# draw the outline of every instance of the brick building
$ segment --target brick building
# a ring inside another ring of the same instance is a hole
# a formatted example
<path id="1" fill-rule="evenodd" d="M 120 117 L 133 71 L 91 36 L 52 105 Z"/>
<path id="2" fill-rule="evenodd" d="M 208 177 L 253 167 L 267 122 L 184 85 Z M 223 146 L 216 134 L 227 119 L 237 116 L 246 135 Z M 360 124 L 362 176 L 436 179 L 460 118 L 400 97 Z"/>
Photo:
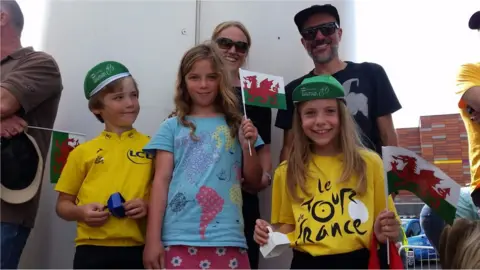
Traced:
<path id="1" fill-rule="evenodd" d="M 463 122 L 459 114 L 449 114 L 445 115 L 439 115 L 421 116 L 420 119 L 419 127 L 405 128 L 397 129 L 400 146 L 410 150 L 420 155 L 437 166 L 449 176 L 463 186 L 470 183 L 470 177 L 468 153 L 468 145 L 467 136 Z M 401 192 L 395 202 L 404 203 L 410 203 L 419 202 L 421 201 L 409 192 Z"/>

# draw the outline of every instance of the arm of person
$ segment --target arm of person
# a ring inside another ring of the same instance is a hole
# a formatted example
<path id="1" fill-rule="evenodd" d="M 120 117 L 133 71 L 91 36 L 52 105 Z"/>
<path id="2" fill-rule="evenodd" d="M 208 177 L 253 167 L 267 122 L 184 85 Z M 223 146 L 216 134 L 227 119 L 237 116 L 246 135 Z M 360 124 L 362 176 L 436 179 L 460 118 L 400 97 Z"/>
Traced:
<path id="1" fill-rule="evenodd" d="M 383 210 L 387 209 L 395 214 L 397 220 L 400 222 L 400 218 L 399 217 L 395 206 L 394 201 L 391 195 L 386 195 L 387 190 L 385 185 L 387 184 L 387 180 L 385 178 L 385 174 L 384 169 L 383 162 L 379 155 L 375 153 L 371 153 L 370 162 L 368 170 L 373 170 L 372 174 L 374 179 L 374 216 L 375 220 L 377 217 Z M 402 233 L 402 229 L 400 226 L 399 231 L 399 237 L 398 241 L 401 241 Z"/>
<path id="2" fill-rule="evenodd" d="M 175 127 L 178 123 L 176 118 L 169 118 L 162 123 L 157 131 L 148 144 L 144 147 L 144 151 L 155 153 L 155 171 L 152 186 L 149 195 L 150 199 L 148 208 L 149 208 L 147 223 L 146 241 L 160 241 L 161 237 L 164 217 L 167 205 L 168 193 L 170 183 L 174 167 L 174 141 Z"/>
<path id="3" fill-rule="evenodd" d="M 275 231 L 280 232 L 287 235 L 291 243 L 293 243 L 295 238 L 295 220 L 293 211 L 291 198 L 287 191 L 286 176 L 286 168 L 287 170 L 286 162 L 284 162 L 279 165 L 275 171 L 271 195 L 272 199 L 271 210 L 271 223 L 275 230 Z"/>
<path id="4" fill-rule="evenodd" d="M 155 161 L 155 166 L 156 168 L 154 176 L 149 204 L 149 212 L 147 224 L 147 241 L 160 240 L 163 225 L 163 221 L 167 204 L 168 192 L 174 166 L 174 162 L 173 153 L 161 150 L 157 150 Z"/>
<path id="5" fill-rule="evenodd" d="M 36 52 L 25 56 L 14 70 L 5 74 L 5 78 L 2 79 L 0 91 L 0 113 L 1 119 L 7 118 L 15 114 L 21 110 L 25 113 L 29 113 L 46 100 L 59 93 L 63 90 L 62 81 L 59 69 L 54 59 L 48 54 L 41 52 Z"/>
<path id="6" fill-rule="evenodd" d="M 272 169 L 271 150 L 270 146 L 271 142 L 271 135 L 272 113 L 270 108 L 261 107 L 257 107 L 251 106 L 249 109 L 249 116 L 257 130 L 259 135 L 263 141 L 264 145 L 257 147 L 257 151 L 263 171 L 262 180 L 261 190 L 262 190 L 270 185 L 271 179 Z"/>
<path id="7" fill-rule="evenodd" d="M 87 169 L 82 161 L 81 147 L 76 147 L 69 155 L 66 163 L 62 170 L 61 175 L 54 189 L 59 193 L 56 205 L 56 212 L 59 217 L 67 221 L 79 221 L 82 217 L 82 212 L 77 201 L 77 195 L 86 176 Z"/>
<path id="8" fill-rule="evenodd" d="M 459 199 L 458 200 L 456 214 L 456 218 L 463 218 L 471 220 L 476 220 L 480 219 L 477 208 L 474 204 L 471 196 L 470 189 L 469 187 L 463 187 L 460 191 Z"/>
<path id="9" fill-rule="evenodd" d="M 57 215 L 61 218 L 67 221 L 80 221 L 82 218 L 82 210 L 76 204 L 77 195 L 71 195 L 66 193 L 60 192 L 57 199 L 56 210 Z"/>
<path id="10" fill-rule="evenodd" d="M 253 190 L 258 191 L 262 189 L 262 183 L 261 179 L 262 179 L 263 170 L 261 165 L 261 161 L 257 152 L 256 148 L 263 145 L 263 141 L 259 135 L 255 143 L 255 146 L 251 148 L 251 156 L 248 148 L 243 150 L 243 156 L 242 154 L 243 162 L 243 174 L 244 180 L 243 184 L 247 190 Z"/>
<path id="11" fill-rule="evenodd" d="M 293 211 L 291 198 L 288 192 L 287 187 L 286 179 L 287 169 L 287 162 L 282 162 L 275 171 L 273 183 L 271 193 L 271 217 L 270 221 L 272 225 L 279 229 L 283 226 L 284 228 L 290 228 L 292 225 L 295 230 L 295 220 Z M 291 226 L 284 226 L 285 225 L 289 225 Z"/>
<path id="12" fill-rule="evenodd" d="M 387 146 L 398 146 L 398 138 L 391 114 L 381 116 L 377 118 L 377 124 L 379 129 L 381 141 L 382 141 L 382 145 Z"/>
<path id="13" fill-rule="evenodd" d="M 371 66 L 372 71 L 375 76 L 373 77 L 375 81 L 375 105 L 373 110 L 373 114 L 376 120 L 382 145 L 387 146 L 398 146 L 398 140 L 392 117 L 393 113 L 394 113 L 402 108 L 387 74 L 382 66 L 372 63 Z"/>
<path id="14" fill-rule="evenodd" d="M 262 148 L 258 150 L 258 153 L 262 169 L 264 173 L 267 173 L 271 175 L 272 168 L 271 151 L 270 144 L 265 144 Z"/>
<path id="15" fill-rule="evenodd" d="M 0 110 L 1 120 L 6 119 L 12 116 L 21 109 L 20 103 L 17 100 L 10 91 L 3 87 L 0 87 Z"/>
<path id="16" fill-rule="evenodd" d="M 293 134 L 292 130 L 293 124 L 293 117 L 295 109 L 294 104 L 292 98 L 292 94 L 297 85 L 299 85 L 303 78 L 301 78 L 291 82 L 285 87 L 286 99 L 286 105 L 287 105 L 285 110 L 278 110 L 276 118 L 275 126 L 283 130 L 283 138 L 282 147 L 280 152 L 279 163 L 283 161 L 288 159 L 289 151 L 290 151 L 290 147 L 293 141 Z"/>
<path id="17" fill-rule="evenodd" d="M 259 186 L 255 189 L 250 187 L 249 184 L 245 184 L 242 186 L 243 190 L 252 194 L 255 194 L 260 191 L 263 190 L 270 185 L 271 179 L 269 179 L 271 174 L 272 166 L 271 158 L 270 145 L 268 144 L 269 145 L 264 145 L 256 148 L 257 150 L 258 156 L 263 173 L 262 172 L 261 182 Z"/>
<path id="18" fill-rule="evenodd" d="M 461 66 L 460 70 L 457 75 L 456 82 L 457 89 L 456 93 L 461 95 L 459 107 L 463 109 L 468 105 L 469 106 L 476 111 L 480 111 L 480 63 L 472 64 L 466 64 Z"/>
<path id="19" fill-rule="evenodd" d="M 293 132 L 290 128 L 289 130 L 284 130 L 283 135 L 283 141 L 282 148 L 280 154 L 280 158 L 279 162 L 282 162 L 287 160 L 289 155 L 290 149 L 293 142 Z"/>

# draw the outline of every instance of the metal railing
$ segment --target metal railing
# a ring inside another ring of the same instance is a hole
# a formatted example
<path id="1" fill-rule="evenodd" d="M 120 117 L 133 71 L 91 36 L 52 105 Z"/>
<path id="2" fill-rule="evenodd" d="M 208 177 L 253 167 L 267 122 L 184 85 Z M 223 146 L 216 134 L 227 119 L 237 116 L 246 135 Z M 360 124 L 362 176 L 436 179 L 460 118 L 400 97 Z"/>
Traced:
<path id="1" fill-rule="evenodd" d="M 439 257 L 437 253 L 433 247 L 424 246 L 404 245 L 406 246 L 401 245 L 399 249 L 399 253 L 402 258 L 404 265 L 405 269 L 441 269 L 439 262 Z"/>

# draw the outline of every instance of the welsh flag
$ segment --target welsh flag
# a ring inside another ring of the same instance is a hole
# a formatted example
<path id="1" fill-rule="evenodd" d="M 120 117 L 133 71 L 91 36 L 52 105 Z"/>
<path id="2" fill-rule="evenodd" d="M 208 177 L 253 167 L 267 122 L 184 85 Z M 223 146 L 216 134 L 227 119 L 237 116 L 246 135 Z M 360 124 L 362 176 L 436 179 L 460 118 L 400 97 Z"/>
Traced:
<path id="1" fill-rule="evenodd" d="M 248 105 L 281 109 L 286 109 L 286 98 L 285 94 L 284 81 L 282 77 L 266 74 L 246 70 L 240 69 L 240 75 L 243 101 L 245 105 Z"/>
<path id="2" fill-rule="evenodd" d="M 410 191 L 418 197 L 429 206 L 448 223 L 452 225 L 456 212 L 456 208 L 459 198 L 461 186 L 443 172 L 438 168 L 413 152 L 403 148 L 389 146 L 387 147 L 382 147 L 382 153 L 384 165 L 388 181 L 388 189 L 390 193 L 402 190 Z"/>
<path id="3" fill-rule="evenodd" d="M 51 183 L 57 183 L 64 166 L 67 160 L 69 153 L 76 147 L 85 141 L 85 135 L 54 130 L 52 133 L 51 149 L 50 166 L 50 179 Z"/>

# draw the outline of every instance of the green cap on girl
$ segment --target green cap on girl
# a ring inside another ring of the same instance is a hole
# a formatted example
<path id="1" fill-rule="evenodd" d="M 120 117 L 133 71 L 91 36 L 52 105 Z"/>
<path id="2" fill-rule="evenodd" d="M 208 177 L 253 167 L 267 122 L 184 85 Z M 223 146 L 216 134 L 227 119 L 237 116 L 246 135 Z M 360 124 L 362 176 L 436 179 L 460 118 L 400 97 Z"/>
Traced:
<path id="1" fill-rule="evenodd" d="M 302 102 L 311 100 L 320 99 L 344 99 L 345 95 L 343 87 L 333 76 L 329 75 L 320 75 L 318 76 L 310 77 L 303 80 L 301 84 L 295 88 L 292 95 L 292 99 L 294 103 Z"/>

